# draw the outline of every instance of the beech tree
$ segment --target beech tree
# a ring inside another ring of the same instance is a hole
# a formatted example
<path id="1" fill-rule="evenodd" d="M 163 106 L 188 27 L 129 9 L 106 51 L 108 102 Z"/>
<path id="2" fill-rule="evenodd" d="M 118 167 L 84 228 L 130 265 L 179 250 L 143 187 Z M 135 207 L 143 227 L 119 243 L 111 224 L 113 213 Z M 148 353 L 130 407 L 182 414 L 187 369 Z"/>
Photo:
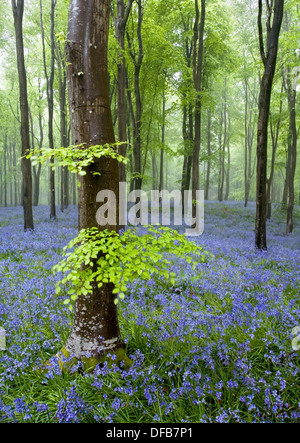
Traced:
<path id="1" fill-rule="evenodd" d="M 118 107 L 117 111 L 118 117 L 118 136 L 120 142 L 126 142 L 127 138 L 127 124 L 126 101 L 126 64 L 124 55 L 125 47 L 125 39 L 126 27 L 133 0 L 128 0 L 126 6 L 124 0 L 117 0 L 117 14 L 114 18 L 115 30 L 120 50 L 120 58 L 118 62 L 117 81 L 117 91 Z M 125 182 L 126 180 L 126 168 L 124 163 L 120 163 L 119 167 L 120 169 L 120 181 Z M 126 156 L 127 144 L 125 143 L 120 146 L 119 151 L 121 155 Z"/>
<path id="2" fill-rule="evenodd" d="M 115 143 L 115 138 L 109 99 L 108 68 L 107 58 L 110 9 L 110 0 L 70 0 L 69 19 L 66 54 L 67 62 L 67 73 L 72 141 L 74 145 L 82 145 L 82 150 L 94 146 Z M 65 346 L 67 352 L 73 354 L 79 359 L 87 352 L 91 353 L 94 358 L 98 359 L 106 352 L 122 348 L 123 344 L 121 339 L 118 321 L 117 310 L 112 293 L 113 287 L 110 283 L 104 284 L 100 289 L 96 281 L 92 285 L 92 293 L 87 295 L 79 295 L 76 304 L 73 328 Z M 97 194 L 102 190 L 109 190 L 115 193 L 117 203 L 119 194 L 119 169 L 118 161 L 109 157 L 102 157 L 84 169 L 85 175 L 79 175 L 79 230 L 97 227 L 96 216 L 98 207 Z M 118 205 L 116 206 L 117 224 L 106 226 L 108 230 L 118 232 Z"/>
<path id="3" fill-rule="evenodd" d="M 133 129 L 133 141 L 134 173 L 134 186 L 135 190 L 141 190 L 143 181 L 142 172 L 142 157 L 141 159 L 142 141 L 141 135 L 142 129 L 142 125 L 143 107 L 141 90 L 140 77 L 144 56 L 144 49 L 142 33 L 143 13 L 143 4 L 142 0 L 137 0 L 137 8 L 138 6 L 137 14 L 138 16 L 137 29 L 138 49 L 136 54 L 133 45 L 132 36 L 127 32 L 127 37 L 129 50 L 134 66 L 134 81 L 135 103 L 135 109 L 132 101 L 132 97 L 130 93 L 128 93 L 128 98 L 129 106 Z"/>
<path id="4" fill-rule="evenodd" d="M 194 136 L 194 142 L 192 164 L 192 184 L 193 200 L 196 200 L 196 193 L 199 189 L 199 160 L 201 141 L 201 121 L 202 117 L 201 94 L 202 89 L 203 67 L 204 45 L 204 31 L 206 16 L 206 4 L 205 0 L 201 0 L 201 18 L 200 15 L 198 0 L 195 0 L 196 19 L 194 29 L 194 49 L 193 60 L 194 84 L 196 93 L 195 112 L 195 119 L 194 123 L 195 127 Z M 195 206 L 193 204 L 193 211 L 195 210 Z M 197 46 L 197 40 L 198 44 L 198 49 Z"/>
<path id="5" fill-rule="evenodd" d="M 259 44 L 261 57 L 264 68 L 264 73 L 261 79 L 260 87 L 259 106 L 258 128 L 257 133 L 257 172 L 256 195 L 256 211 L 255 234 L 255 244 L 256 248 L 263 250 L 267 249 L 266 229 L 267 211 L 267 159 L 268 137 L 268 129 L 272 88 L 275 73 L 277 58 L 279 37 L 283 18 L 284 0 L 266 0 L 267 12 L 267 17 L 266 30 L 267 36 L 265 45 L 263 34 L 262 19 L 263 8 L 262 5 L 262 0 L 258 0 L 258 5 L 259 9 L 258 16 Z"/>
<path id="6" fill-rule="evenodd" d="M 54 90 L 53 88 L 55 72 L 55 37 L 54 22 L 55 16 L 56 0 L 51 0 L 51 20 L 50 43 L 51 55 L 50 68 L 50 72 L 48 73 L 45 48 L 45 36 L 43 20 L 43 15 L 42 0 L 40 0 L 40 19 L 42 35 L 43 53 L 44 70 L 47 88 L 48 114 L 48 132 L 49 148 L 54 149 L 53 119 L 54 117 Z M 54 162 L 54 158 L 50 158 L 50 163 L 50 219 L 56 219 L 55 190 L 55 172 L 53 168 Z"/>
<path id="7" fill-rule="evenodd" d="M 27 79 L 24 55 L 23 30 L 24 0 L 12 0 L 12 7 L 14 22 L 16 41 L 17 62 L 19 79 L 20 106 L 21 120 L 22 159 L 23 191 L 23 196 L 22 196 L 24 212 L 24 227 L 25 231 L 34 229 L 32 205 L 32 183 L 31 160 L 25 157 L 30 150 L 29 109 L 27 91 Z"/>

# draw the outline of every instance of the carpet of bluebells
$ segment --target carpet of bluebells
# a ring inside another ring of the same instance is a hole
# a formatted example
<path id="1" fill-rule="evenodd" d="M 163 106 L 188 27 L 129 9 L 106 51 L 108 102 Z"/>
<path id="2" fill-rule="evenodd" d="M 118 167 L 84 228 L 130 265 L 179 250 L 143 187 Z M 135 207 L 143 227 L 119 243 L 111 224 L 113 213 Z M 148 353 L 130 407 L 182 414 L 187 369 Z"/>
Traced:
<path id="1" fill-rule="evenodd" d="M 127 298 L 119 304 L 120 323 L 128 354 L 133 362 L 128 371 L 115 364 L 97 366 L 92 373 L 83 373 L 78 366 L 63 375 L 54 360 L 48 372 L 44 373 L 39 370 L 40 365 L 51 358 L 63 346 L 72 325 L 72 314 L 63 303 L 64 294 L 55 295 L 55 283 L 60 277 L 52 273 L 52 268 L 62 257 L 62 249 L 77 233 L 77 213 L 75 207 L 71 207 L 54 222 L 50 222 L 48 207 L 36 208 L 34 212 L 36 229 L 34 233 L 23 233 L 22 208 L 0 208 L 0 327 L 5 328 L 7 335 L 7 350 L 0 352 L 0 423 L 87 423 L 91 422 L 128 423 L 214 423 L 218 422 L 251 423 L 300 422 L 300 351 L 294 350 L 292 344 L 294 327 L 300 326 L 300 245 L 299 208 L 296 209 L 295 232 L 289 236 L 285 235 L 285 214 L 275 207 L 272 220 L 268 224 L 268 252 L 257 252 L 254 247 L 254 203 L 245 209 L 241 203 L 231 202 L 225 203 L 207 202 L 205 208 L 205 233 L 194 240 L 214 255 L 205 263 L 198 263 L 194 271 L 185 261 L 175 260 L 171 271 L 176 273 L 175 285 L 158 277 L 149 281 L 135 281 L 129 289 Z"/>

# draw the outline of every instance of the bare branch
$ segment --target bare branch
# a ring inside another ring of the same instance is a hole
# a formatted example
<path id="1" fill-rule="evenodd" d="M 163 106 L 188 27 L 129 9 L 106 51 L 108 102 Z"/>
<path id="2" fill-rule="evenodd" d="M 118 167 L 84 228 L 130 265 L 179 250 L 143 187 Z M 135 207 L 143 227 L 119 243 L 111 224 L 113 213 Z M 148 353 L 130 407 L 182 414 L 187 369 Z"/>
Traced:
<path id="1" fill-rule="evenodd" d="M 262 0 L 258 0 L 258 25 L 259 39 L 259 43 L 261 58 L 263 62 L 264 65 L 266 65 L 266 57 L 265 53 L 263 37 L 262 20 Z"/>
<path id="2" fill-rule="evenodd" d="M 124 22 L 124 26 L 126 26 L 128 19 L 131 9 L 133 2 L 133 0 L 128 0 L 128 2 L 125 9 L 124 19 L 123 24 Z"/>

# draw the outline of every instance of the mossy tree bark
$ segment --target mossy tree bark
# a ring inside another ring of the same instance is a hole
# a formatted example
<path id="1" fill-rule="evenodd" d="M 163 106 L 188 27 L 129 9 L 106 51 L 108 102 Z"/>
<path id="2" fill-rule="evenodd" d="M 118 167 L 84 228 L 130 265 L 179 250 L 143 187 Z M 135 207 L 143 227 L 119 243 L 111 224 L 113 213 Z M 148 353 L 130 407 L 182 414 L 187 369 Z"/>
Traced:
<path id="1" fill-rule="evenodd" d="M 67 73 L 72 141 L 74 145 L 84 144 L 82 149 L 91 146 L 115 143 L 113 125 L 109 99 L 108 68 L 107 58 L 110 8 L 110 0 L 70 0 L 69 20 L 66 51 L 67 65 Z M 92 294 L 78 297 L 76 304 L 73 328 L 65 346 L 67 353 L 74 354 L 77 359 L 84 359 L 85 353 L 89 353 L 93 361 L 97 362 L 109 351 L 114 352 L 123 347 L 118 320 L 117 310 L 112 292 L 113 288 L 111 284 L 105 284 L 100 289 L 95 280 Z M 114 192 L 118 203 L 119 183 L 119 170 L 117 161 L 110 158 L 101 158 L 85 169 L 86 175 L 77 177 L 80 183 L 79 192 L 79 230 L 97 227 L 101 229 L 107 229 L 118 232 L 118 207 L 116 208 L 117 216 L 116 225 L 98 227 L 96 219 L 96 213 L 99 206 L 96 198 L 99 191 L 106 189 Z"/>

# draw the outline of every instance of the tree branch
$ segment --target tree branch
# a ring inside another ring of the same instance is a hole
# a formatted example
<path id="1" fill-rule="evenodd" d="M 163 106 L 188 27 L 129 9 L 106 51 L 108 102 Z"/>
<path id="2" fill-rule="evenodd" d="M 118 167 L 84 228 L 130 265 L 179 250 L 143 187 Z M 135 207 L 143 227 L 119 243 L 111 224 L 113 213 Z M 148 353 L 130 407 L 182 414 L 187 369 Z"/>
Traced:
<path id="1" fill-rule="evenodd" d="M 126 27 L 126 26 L 128 19 L 131 9 L 133 2 L 133 0 L 128 0 L 128 2 L 126 6 L 124 16 L 123 23 L 125 27 Z"/>
<path id="2" fill-rule="evenodd" d="M 261 58 L 263 62 L 264 65 L 266 65 L 266 57 L 264 47 L 263 37 L 262 20 L 262 0 L 258 0 L 258 25 L 259 39 L 259 43 Z"/>

